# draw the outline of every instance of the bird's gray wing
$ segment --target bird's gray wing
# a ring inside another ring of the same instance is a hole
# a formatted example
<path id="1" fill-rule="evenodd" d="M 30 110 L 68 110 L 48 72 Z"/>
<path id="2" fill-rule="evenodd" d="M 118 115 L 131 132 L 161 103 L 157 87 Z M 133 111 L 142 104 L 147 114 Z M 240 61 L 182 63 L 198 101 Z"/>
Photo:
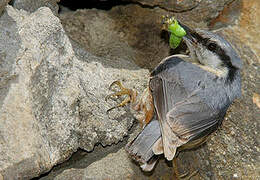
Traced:
<path id="1" fill-rule="evenodd" d="M 196 139 L 203 136 L 207 135 L 207 133 L 211 133 L 216 127 L 219 121 L 222 117 L 221 118 L 218 111 L 216 111 L 212 110 L 209 106 L 202 101 L 199 96 L 196 95 L 196 91 L 192 93 L 186 98 L 182 101 L 176 104 L 172 107 L 169 110 L 166 115 L 166 119 L 167 123 L 178 137 L 182 139 L 188 140 L 188 141 Z"/>
<path id="2" fill-rule="evenodd" d="M 208 132 L 205 131 L 212 128 L 216 126 L 218 122 L 218 112 L 213 111 L 208 105 L 203 102 L 197 94 L 199 90 L 188 93 L 183 86 L 178 80 L 174 78 L 173 74 L 169 77 L 169 73 L 161 73 L 151 78 L 150 83 L 150 87 L 153 96 L 155 109 L 156 109 L 160 125 L 162 136 L 163 148 L 165 157 L 169 160 L 172 160 L 176 152 L 176 149 L 184 144 L 197 137 Z M 178 76 L 177 71 L 175 71 L 175 75 Z M 171 71 L 172 74 L 174 71 Z"/>

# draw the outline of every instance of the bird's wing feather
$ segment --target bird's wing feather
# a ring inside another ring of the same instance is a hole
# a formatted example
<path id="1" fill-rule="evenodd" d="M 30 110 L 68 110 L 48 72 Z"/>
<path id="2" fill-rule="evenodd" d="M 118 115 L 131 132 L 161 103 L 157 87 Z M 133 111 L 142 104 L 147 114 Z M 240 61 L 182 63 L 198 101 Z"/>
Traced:
<path id="1" fill-rule="evenodd" d="M 181 146 L 181 145 L 186 143 L 187 142 L 177 137 L 177 136 L 170 126 L 166 120 L 166 115 L 169 109 L 172 105 L 168 103 L 167 94 L 165 91 L 162 78 L 155 78 L 151 79 L 150 84 L 150 88 L 151 88 L 154 100 L 154 104 L 156 109 L 158 118 L 160 123 L 160 127 L 162 135 L 163 149 L 164 154 L 165 156 L 168 160 L 172 160 L 176 152 L 177 147 Z M 177 86 L 176 89 L 178 89 Z M 176 86 L 178 85 L 173 85 Z"/>
<path id="2" fill-rule="evenodd" d="M 218 112 L 214 111 L 201 100 L 196 94 L 192 94 L 183 100 L 183 101 L 176 104 L 172 107 L 171 107 L 166 115 L 166 120 L 169 125 L 176 135 L 182 139 L 185 139 L 189 141 L 195 138 L 201 137 L 205 135 L 205 130 L 209 130 L 215 127 L 218 123 L 220 118 Z M 212 131 L 208 131 L 206 132 L 210 132 Z"/>
<path id="3" fill-rule="evenodd" d="M 193 139 L 201 136 L 208 132 L 213 132 L 211 131 L 204 131 L 216 127 L 219 119 L 218 115 L 219 113 L 212 109 L 205 103 L 201 99 L 196 93 L 200 90 L 198 89 L 190 93 L 188 93 L 180 81 L 178 81 L 178 71 L 174 70 L 174 66 L 172 66 L 172 70 L 166 73 L 165 69 L 162 73 L 159 73 L 152 77 L 150 81 L 150 88 L 152 92 L 154 101 L 154 105 L 159 119 L 165 156 L 168 160 L 172 160 L 175 154 L 177 148 L 184 144 Z"/>

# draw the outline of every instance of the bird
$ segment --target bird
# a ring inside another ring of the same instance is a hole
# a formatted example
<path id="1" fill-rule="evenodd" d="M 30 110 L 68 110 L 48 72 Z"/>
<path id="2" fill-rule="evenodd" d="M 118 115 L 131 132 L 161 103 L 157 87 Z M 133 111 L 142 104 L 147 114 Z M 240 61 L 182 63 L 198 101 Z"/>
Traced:
<path id="1" fill-rule="evenodd" d="M 118 84 L 120 91 L 108 95 L 108 97 L 128 95 L 126 99 L 115 107 L 123 106 L 129 102 L 133 105 L 131 107 L 142 114 L 139 119 L 143 127 L 141 132 L 130 142 L 126 146 L 126 150 L 131 158 L 138 162 L 143 171 L 149 171 L 153 170 L 160 155 L 163 155 L 169 161 L 173 161 L 173 170 L 178 180 L 183 176 L 177 171 L 177 156 L 180 151 L 197 147 L 206 142 L 209 136 L 218 129 L 221 125 L 227 110 L 234 100 L 241 96 L 241 70 L 243 66 L 242 61 L 235 50 L 229 42 L 219 35 L 213 32 L 196 28 L 197 29 L 193 29 L 184 24 L 179 22 L 186 32 L 183 41 L 187 46 L 190 55 L 177 54 L 165 58 L 151 71 L 148 86 L 137 101 L 137 91 L 124 87 L 120 81 L 113 82 L 110 87 Z M 113 106 L 109 111 L 115 108 Z M 193 175 L 197 172 L 192 172 Z"/>

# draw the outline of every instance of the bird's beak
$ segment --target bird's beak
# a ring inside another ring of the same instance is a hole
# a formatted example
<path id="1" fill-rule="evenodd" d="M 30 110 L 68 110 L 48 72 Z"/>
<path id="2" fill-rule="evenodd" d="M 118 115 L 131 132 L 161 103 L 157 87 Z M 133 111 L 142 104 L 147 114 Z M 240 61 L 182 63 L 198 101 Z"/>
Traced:
<path id="1" fill-rule="evenodd" d="M 193 35 L 197 34 L 196 31 L 183 24 L 180 22 L 179 23 L 183 28 L 186 32 L 186 34 L 183 38 L 184 41 L 188 44 L 194 46 L 196 46 L 198 42 L 196 38 L 197 37 Z"/>
<path id="2" fill-rule="evenodd" d="M 197 30 L 192 29 L 185 25 L 179 22 L 179 25 L 185 30 L 186 34 L 183 38 L 183 39 L 187 46 L 190 53 L 190 56 L 195 60 L 199 61 L 197 56 L 196 49 L 197 49 L 202 38 L 196 31 Z"/>

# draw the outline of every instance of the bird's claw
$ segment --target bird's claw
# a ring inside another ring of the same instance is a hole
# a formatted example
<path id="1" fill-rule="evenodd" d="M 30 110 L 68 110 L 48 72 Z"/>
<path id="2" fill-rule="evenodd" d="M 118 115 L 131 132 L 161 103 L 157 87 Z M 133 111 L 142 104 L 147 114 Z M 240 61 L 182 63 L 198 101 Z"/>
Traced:
<path id="1" fill-rule="evenodd" d="M 184 174 L 179 174 L 179 172 L 177 166 L 177 160 L 176 156 L 173 160 L 173 170 L 177 180 L 188 180 L 192 177 L 196 175 L 198 172 L 198 170 L 193 171 L 190 175 L 189 172 L 183 173 Z"/>
<path id="2" fill-rule="evenodd" d="M 105 101 L 106 101 L 110 98 L 112 97 L 119 96 L 127 95 L 127 96 L 122 102 L 115 106 L 107 110 L 107 112 L 108 112 L 116 108 L 125 106 L 127 104 L 132 101 L 133 95 L 133 90 L 126 88 L 122 85 L 121 81 L 117 80 L 118 81 L 114 81 L 109 87 L 109 90 L 111 90 L 114 85 L 117 85 L 118 86 L 120 90 L 114 93 L 110 94 L 105 97 Z"/>
<path id="3" fill-rule="evenodd" d="M 189 172 L 184 173 L 180 175 L 179 174 L 179 179 L 184 180 L 189 180 L 198 173 L 198 170 L 194 170 L 196 171 L 193 171 L 190 175 Z"/>
<path id="4" fill-rule="evenodd" d="M 189 172 L 185 172 L 185 173 L 179 175 L 179 178 L 183 179 L 184 178 L 188 176 Z"/>

